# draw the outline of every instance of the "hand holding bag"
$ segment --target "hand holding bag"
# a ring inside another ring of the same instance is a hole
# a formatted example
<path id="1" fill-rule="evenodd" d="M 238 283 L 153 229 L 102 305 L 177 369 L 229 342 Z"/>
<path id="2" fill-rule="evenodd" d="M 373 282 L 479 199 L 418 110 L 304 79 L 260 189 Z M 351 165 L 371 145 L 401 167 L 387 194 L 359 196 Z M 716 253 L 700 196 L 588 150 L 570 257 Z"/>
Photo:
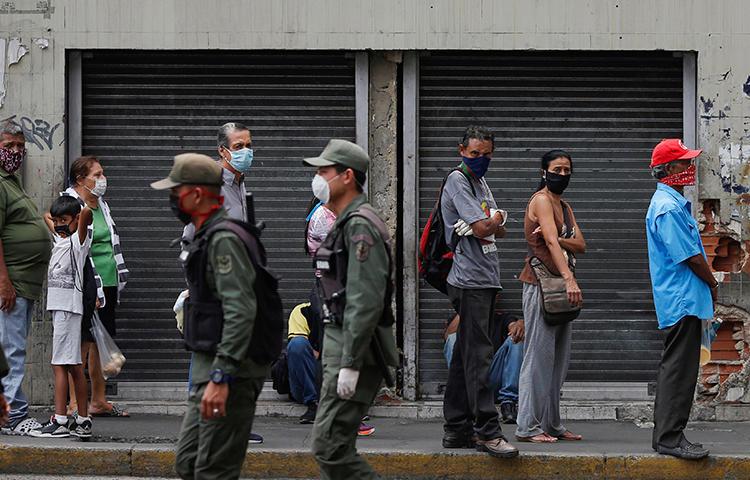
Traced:
<path id="1" fill-rule="evenodd" d="M 125 362 L 124 356 L 111 337 L 102 323 L 97 312 L 94 312 L 91 324 L 91 332 L 99 352 L 99 358 L 103 376 L 105 380 L 119 374 Z"/>

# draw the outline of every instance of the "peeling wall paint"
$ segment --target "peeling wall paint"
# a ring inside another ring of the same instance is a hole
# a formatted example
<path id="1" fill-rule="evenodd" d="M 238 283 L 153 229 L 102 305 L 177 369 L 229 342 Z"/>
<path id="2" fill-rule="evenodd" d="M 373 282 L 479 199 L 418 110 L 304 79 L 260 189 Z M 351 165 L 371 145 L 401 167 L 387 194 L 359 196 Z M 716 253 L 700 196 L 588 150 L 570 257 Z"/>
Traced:
<path id="1" fill-rule="evenodd" d="M 713 405 L 725 403 L 737 403 L 750 404 L 750 312 L 741 308 L 719 304 L 716 308 L 716 315 L 724 320 L 720 328 L 711 350 L 711 362 L 701 367 L 697 396 L 698 403 L 702 405 Z"/>
<path id="2" fill-rule="evenodd" d="M 31 40 L 36 46 L 43 50 L 48 48 L 49 46 L 49 40 L 46 38 L 35 38 Z"/>
<path id="3" fill-rule="evenodd" d="M 11 66 L 17 64 L 21 59 L 24 56 L 28 53 L 28 48 L 22 43 L 20 38 L 12 38 L 8 41 L 7 52 L 7 66 Z"/>
<path id="4" fill-rule="evenodd" d="M 750 192 L 750 145 L 745 145 L 741 143 L 731 143 L 722 146 L 719 151 L 719 174 L 724 191 L 728 193 L 741 194 Z"/>

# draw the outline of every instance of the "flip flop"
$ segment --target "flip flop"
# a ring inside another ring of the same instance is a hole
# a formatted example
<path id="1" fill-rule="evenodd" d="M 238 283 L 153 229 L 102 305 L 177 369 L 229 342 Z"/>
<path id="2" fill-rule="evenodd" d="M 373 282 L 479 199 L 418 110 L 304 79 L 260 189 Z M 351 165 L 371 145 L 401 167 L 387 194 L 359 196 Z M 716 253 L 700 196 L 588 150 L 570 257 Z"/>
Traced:
<path id="1" fill-rule="evenodd" d="M 540 434 L 529 437 L 524 437 L 516 436 L 516 438 L 519 442 L 536 443 L 555 443 L 559 440 L 555 437 L 550 436 L 545 433 Z"/>
<path id="2" fill-rule="evenodd" d="M 578 434 L 575 434 L 568 430 L 566 430 L 562 435 L 555 437 L 558 439 L 562 441 L 579 441 L 584 440 L 582 436 Z"/>
<path id="3" fill-rule="evenodd" d="M 117 405 L 113 403 L 111 410 L 99 412 L 89 412 L 90 416 L 95 417 L 114 417 L 129 418 L 130 414 L 126 411 L 121 408 Z"/>

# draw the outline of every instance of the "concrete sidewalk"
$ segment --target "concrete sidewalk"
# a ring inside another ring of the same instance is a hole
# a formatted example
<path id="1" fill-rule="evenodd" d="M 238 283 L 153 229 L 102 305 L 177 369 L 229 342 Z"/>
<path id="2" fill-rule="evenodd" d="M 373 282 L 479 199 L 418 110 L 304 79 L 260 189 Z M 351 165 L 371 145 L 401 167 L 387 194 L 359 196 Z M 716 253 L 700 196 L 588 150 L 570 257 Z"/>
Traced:
<path id="1" fill-rule="evenodd" d="M 712 457 L 705 461 L 689 462 L 657 455 L 650 448 L 651 429 L 637 427 L 633 423 L 603 421 L 569 422 L 567 427 L 585 437 L 583 442 L 559 442 L 553 445 L 517 443 L 522 455 L 514 460 L 498 460 L 472 450 L 446 450 L 441 447 L 442 425 L 439 421 L 389 418 L 373 418 L 371 422 L 377 429 L 373 436 L 358 439 L 358 447 L 381 475 L 391 478 L 473 478 L 480 479 L 503 478 L 537 478 L 548 475 L 564 479 L 597 478 L 739 479 L 750 478 L 750 423 L 726 423 L 716 422 L 691 424 L 687 435 L 691 440 L 701 442 L 712 451 Z M 88 444 L 71 439 L 37 439 L 29 437 L 0 436 L 0 473 L 137 476 L 173 476 L 174 446 L 181 418 L 167 415 L 137 415 L 128 419 L 96 418 L 94 426 L 95 437 Z M 298 424 L 296 419 L 259 417 L 253 430 L 266 438 L 262 445 L 249 445 L 243 476 L 256 478 L 318 478 L 318 469 L 310 454 L 311 426 Z M 513 440 L 514 426 L 508 424 L 503 431 Z"/>

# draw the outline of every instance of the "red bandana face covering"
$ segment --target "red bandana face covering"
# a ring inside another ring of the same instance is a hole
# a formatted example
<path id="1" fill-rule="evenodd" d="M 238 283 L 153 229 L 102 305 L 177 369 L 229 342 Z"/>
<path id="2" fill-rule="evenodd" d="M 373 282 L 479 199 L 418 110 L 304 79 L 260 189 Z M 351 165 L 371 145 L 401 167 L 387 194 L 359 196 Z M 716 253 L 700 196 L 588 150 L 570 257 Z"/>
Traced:
<path id="1" fill-rule="evenodd" d="M 12 174 L 16 172 L 19 168 L 23 160 L 23 153 L 13 151 L 8 148 L 2 147 L 0 150 L 0 167 L 4 169 L 7 173 Z"/>
<path id="2" fill-rule="evenodd" d="M 696 175 L 696 165 L 690 165 L 685 171 L 675 174 L 670 175 L 659 180 L 662 183 L 668 186 L 690 186 L 695 185 Z"/>

